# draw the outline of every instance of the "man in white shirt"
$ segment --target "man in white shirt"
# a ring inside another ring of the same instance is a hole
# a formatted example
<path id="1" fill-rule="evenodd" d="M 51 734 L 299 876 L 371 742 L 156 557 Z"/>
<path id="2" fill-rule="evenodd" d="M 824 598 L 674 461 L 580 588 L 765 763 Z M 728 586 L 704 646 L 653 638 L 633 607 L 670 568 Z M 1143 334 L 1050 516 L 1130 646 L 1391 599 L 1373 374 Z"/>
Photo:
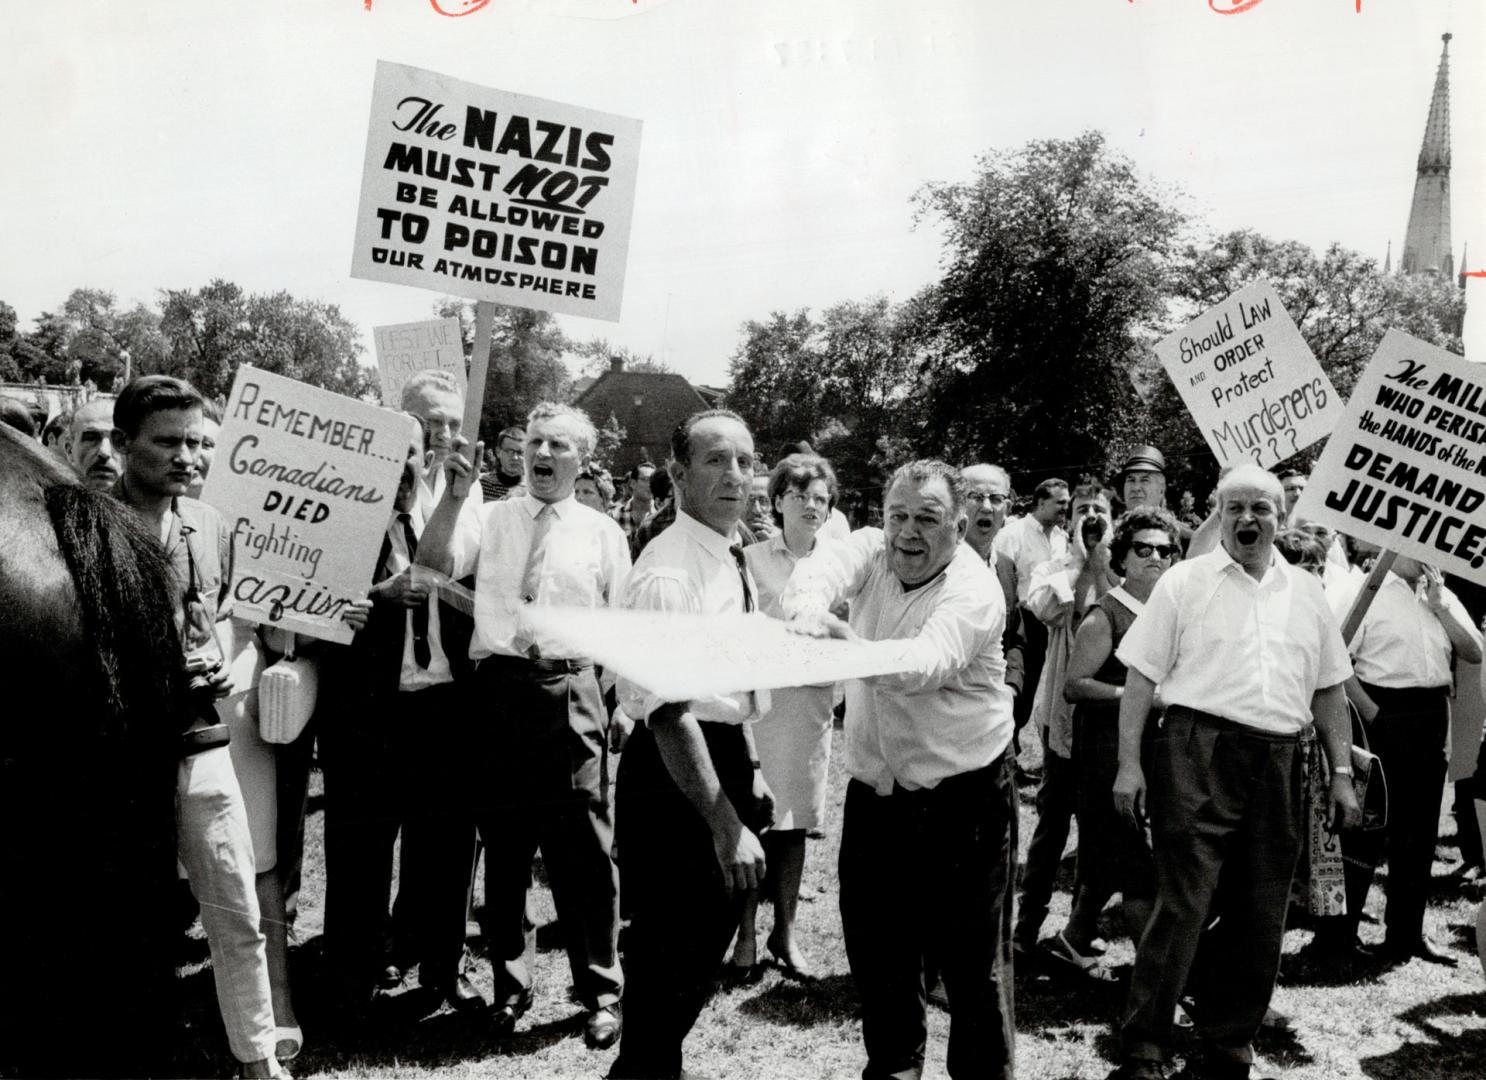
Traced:
<path id="1" fill-rule="evenodd" d="M 1414 957 L 1453 967 L 1458 961 L 1425 934 L 1423 923 L 1447 767 L 1453 659 L 1479 664 L 1482 656 L 1482 635 L 1439 571 L 1407 556 L 1398 556 L 1386 575 L 1349 647 L 1358 680 L 1379 711 L 1367 727 L 1369 748 L 1383 760 L 1389 788 L 1389 812 L 1386 830 L 1343 837 L 1347 886 L 1347 912 L 1318 931 L 1318 941 L 1345 956 L 1357 945 L 1357 928 L 1376 864 L 1385 853 L 1388 861 L 1386 931 L 1381 959 L 1402 963 Z M 1361 587 L 1362 579 L 1350 579 L 1328 598 L 1339 621 L 1344 619 Z"/>
<path id="2" fill-rule="evenodd" d="M 842 920 L 849 962 L 862 1002 L 868 1077 L 919 1077 L 926 1047 L 924 956 L 937 961 L 952 1010 L 947 1062 L 951 1078 L 1012 1077 L 1015 1068 L 1009 929 L 1016 809 L 1010 754 L 1013 725 L 1001 641 L 1005 618 L 1004 594 L 984 560 L 962 541 L 967 528 L 963 479 L 958 470 L 940 461 L 918 461 L 898 469 L 885 493 L 885 530 L 866 529 L 798 564 L 781 600 L 786 615 L 838 637 L 905 640 L 914 666 L 901 674 L 851 681 L 847 688 L 846 765 L 849 774 L 839 867 Z M 829 617 L 829 608 L 843 599 L 850 600 L 850 625 Z"/>
<path id="3" fill-rule="evenodd" d="M 1149 812 L 1158 882 L 1157 905 L 1139 946 L 1121 1033 L 1123 1063 L 1113 1075 L 1131 1080 L 1157 1080 L 1170 1045 L 1174 1010 L 1192 975 L 1202 1008 L 1197 1018 L 1200 1049 L 1192 1074 L 1211 1080 L 1243 1080 L 1254 1058 L 1250 1044 L 1265 1014 L 1277 974 L 1290 887 L 1302 842 L 1300 731 L 1314 718 L 1332 762 L 1350 762 L 1350 740 L 1342 687 L 1352 669 L 1318 580 L 1279 559 L 1272 546 L 1284 503 L 1279 481 L 1266 471 L 1246 464 L 1227 473 L 1219 487 L 1221 549 L 1179 564 L 1164 574 L 1116 653 L 1129 670 L 1120 710 L 1119 770 L 1113 792 L 1117 808 L 1137 823 Z M 1361 819 L 1348 765 L 1335 765 L 1329 798 L 1337 828 Z M 1159 683 L 1166 708 L 1165 724 L 1152 756 L 1149 790 L 1141 759 L 1142 735 Z M 1204 967 L 1192 971 L 1199 934 L 1215 914 L 1220 920 L 1203 938 Z"/>
<path id="4" fill-rule="evenodd" d="M 1040 482 L 1034 490 L 1032 512 L 1005 525 L 995 539 L 993 550 L 1008 557 L 1015 572 L 1015 589 L 1018 605 L 1022 609 L 1024 685 L 1028 690 L 1016 697 L 1014 708 L 1015 726 L 1018 733 L 1030 717 L 1047 647 L 1047 628 L 1026 610 L 1035 566 L 1066 554 L 1069 539 L 1062 526 L 1067 518 L 1071 497 L 1067 483 L 1061 479 L 1051 478 Z"/>
<path id="5" fill-rule="evenodd" d="M 584 1037 L 592 1048 L 606 1048 L 618 1039 L 623 981 L 617 956 L 618 878 L 612 854 L 613 820 L 609 798 L 607 722 L 598 681 L 589 658 L 567 655 L 522 616 L 527 605 L 593 608 L 611 604 L 631 566 L 625 534 L 613 520 L 575 500 L 576 477 L 597 439 L 587 414 L 567 405 L 543 402 L 530 411 L 526 428 L 525 461 L 527 495 L 467 506 L 476 474 L 457 446 L 448 458 L 448 484 L 419 549 L 417 562 L 458 578 L 475 573 L 475 630 L 469 656 L 476 664 L 466 705 L 475 721 L 469 757 L 477 770 L 476 818 L 486 849 L 486 902 L 497 1006 L 494 1024 L 497 1036 L 508 1035 L 533 1001 L 526 905 L 533 855 L 542 849 L 579 998 L 588 1012 Z"/>
<path id="6" fill-rule="evenodd" d="M 401 408 L 415 416 L 424 427 L 427 446 L 432 456 L 430 464 L 418 486 L 418 508 L 425 522 L 430 521 L 443 493 L 445 482 L 445 463 L 461 433 L 464 397 L 454 376 L 446 370 L 426 369 L 411 376 L 402 390 Z M 473 486 L 468 499 L 474 507 L 483 503 L 483 493 L 477 484 Z"/>
<path id="7" fill-rule="evenodd" d="M 610 1080 L 682 1076 L 682 1045 L 711 991 L 717 969 L 737 928 L 746 892 L 757 887 L 764 874 L 764 852 L 757 835 L 772 822 L 773 807 L 752 740 L 751 723 L 767 709 L 767 695 L 748 693 L 669 703 L 621 677 L 617 685 L 620 707 L 638 722 L 623 753 L 617 782 L 624 893 L 631 920 L 626 943 L 626 1025 Z M 738 414 L 714 408 L 693 415 L 673 432 L 669 470 L 678 494 L 677 521 L 646 545 L 624 590 L 624 607 L 715 615 L 754 610 L 758 591 L 747 570 L 737 528 L 749 500 L 754 460 L 753 437 Z"/>

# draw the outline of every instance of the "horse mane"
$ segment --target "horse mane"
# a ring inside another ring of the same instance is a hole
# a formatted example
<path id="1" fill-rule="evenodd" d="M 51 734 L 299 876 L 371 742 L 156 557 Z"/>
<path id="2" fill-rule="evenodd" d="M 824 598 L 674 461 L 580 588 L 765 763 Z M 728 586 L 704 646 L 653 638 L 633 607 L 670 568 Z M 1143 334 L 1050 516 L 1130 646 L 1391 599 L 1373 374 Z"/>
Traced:
<path id="1" fill-rule="evenodd" d="M 83 628 L 105 692 L 108 709 L 120 726 L 119 734 L 129 734 L 140 722 L 153 726 L 178 712 L 185 693 L 174 599 L 179 587 L 173 568 L 157 540 L 149 535 L 133 513 L 111 496 L 96 493 L 80 484 L 57 484 L 45 489 L 44 501 L 56 533 L 59 550 L 73 578 Z M 181 731 L 182 726 L 171 724 L 168 730 Z"/>

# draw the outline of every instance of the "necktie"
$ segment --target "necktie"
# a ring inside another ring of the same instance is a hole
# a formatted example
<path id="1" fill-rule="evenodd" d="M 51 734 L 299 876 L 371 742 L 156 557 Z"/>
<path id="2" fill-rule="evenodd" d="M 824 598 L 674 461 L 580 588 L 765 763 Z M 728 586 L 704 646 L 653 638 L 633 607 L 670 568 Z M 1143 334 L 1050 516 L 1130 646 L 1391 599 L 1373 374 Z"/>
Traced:
<path id="1" fill-rule="evenodd" d="M 539 592 L 549 533 L 556 515 L 551 504 L 544 504 L 536 517 L 534 530 L 522 578 L 520 599 L 523 604 L 534 604 Z M 540 652 L 531 631 L 522 620 L 512 644 L 518 652 L 522 652 L 534 660 L 540 658 Z"/>
<path id="2" fill-rule="evenodd" d="M 431 660 L 431 649 L 428 641 L 429 619 L 428 604 L 425 602 L 412 609 L 413 645 L 415 661 L 419 667 L 427 668 Z M 418 541 L 412 526 L 409 513 L 404 512 L 397 515 L 402 527 L 410 563 L 416 558 Z"/>
<path id="3" fill-rule="evenodd" d="M 754 599 L 747 576 L 746 561 L 741 545 L 733 544 L 729 549 L 737 566 L 743 591 L 745 612 L 752 612 L 754 608 Z"/>

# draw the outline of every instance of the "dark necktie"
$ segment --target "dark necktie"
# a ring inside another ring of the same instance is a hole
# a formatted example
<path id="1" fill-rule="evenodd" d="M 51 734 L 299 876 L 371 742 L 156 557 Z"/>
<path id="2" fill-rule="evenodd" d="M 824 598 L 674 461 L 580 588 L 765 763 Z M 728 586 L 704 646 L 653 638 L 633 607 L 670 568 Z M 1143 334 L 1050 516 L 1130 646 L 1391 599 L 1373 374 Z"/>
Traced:
<path id="1" fill-rule="evenodd" d="M 747 576 L 746 561 L 742 546 L 734 543 L 729 549 L 737 566 L 743 591 L 745 613 L 754 611 L 754 599 Z"/>
<path id="2" fill-rule="evenodd" d="M 412 609 L 413 639 L 414 658 L 418 666 L 427 669 L 431 660 L 431 649 L 428 641 L 429 621 L 428 603 L 425 601 Z M 397 515 L 402 527 L 410 565 L 416 557 L 418 541 L 411 523 L 410 514 L 405 512 Z"/>

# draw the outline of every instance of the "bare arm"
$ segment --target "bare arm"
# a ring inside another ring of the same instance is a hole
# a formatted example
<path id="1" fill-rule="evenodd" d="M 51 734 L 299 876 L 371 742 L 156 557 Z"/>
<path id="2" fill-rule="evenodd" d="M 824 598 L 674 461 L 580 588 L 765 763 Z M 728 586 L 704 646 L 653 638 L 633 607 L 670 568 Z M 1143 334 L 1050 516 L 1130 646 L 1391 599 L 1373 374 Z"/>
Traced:
<path id="1" fill-rule="evenodd" d="M 705 821 L 712 835 L 714 849 L 728 892 L 756 888 L 764 875 L 765 865 L 762 847 L 755 835 L 741 820 L 735 807 L 723 790 L 701 732 L 699 722 L 687 711 L 684 702 L 661 706 L 650 714 L 648 722 L 662 760 L 677 786 Z"/>
<path id="2" fill-rule="evenodd" d="M 1480 663 L 1482 659 L 1482 637 L 1461 605 L 1449 602 L 1441 573 L 1437 568 L 1426 566 L 1424 570 L 1426 604 L 1444 630 L 1457 658 L 1470 663 Z"/>
<path id="3" fill-rule="evenodd" d="M 1361 810 L 1356 798 L 1351 775 L 1335 773 L 1335 766 L 1351 766 L 1351 726 L 1345 703 L 1346 699 L 1343 684 L 1336 684 L 1316 691 L 1312 699 L 1311 708 L 1318 732 L 1326 748 L 1328 757 L 1333 766 L 1330 788 L 1331 824 L 1333 829 L 1351 828 L 1361 821 Z"/>
<path id="4" fill-rule="evenodd" d="M 1132 668 L 1128 672 L 1123 694 L 1120 701 L 1119 736 L 1119 768 L 1113 790 L 1115 805 L 1120 814 L 1140 823 L 1145 815 L 1146 784 L 1141 761 L 1142 741 L 1146 724 L 1154 701 L 1155 685 L 1149 678 Z"/>
<path id="5" fill-rule="evenodd" d="M 1123 695 L 1123 687 L 1097 680 L 1094 676 L 1110 655 L 1113 645 L 1112 633 L 1108 617 L 1102 609 L 1093 609 L 1080 625 L 1075 637 L 1073 652 L 1068 664 L 1064 692 L 1065 699 L 1070 702 L 1118 701 Z"/>

